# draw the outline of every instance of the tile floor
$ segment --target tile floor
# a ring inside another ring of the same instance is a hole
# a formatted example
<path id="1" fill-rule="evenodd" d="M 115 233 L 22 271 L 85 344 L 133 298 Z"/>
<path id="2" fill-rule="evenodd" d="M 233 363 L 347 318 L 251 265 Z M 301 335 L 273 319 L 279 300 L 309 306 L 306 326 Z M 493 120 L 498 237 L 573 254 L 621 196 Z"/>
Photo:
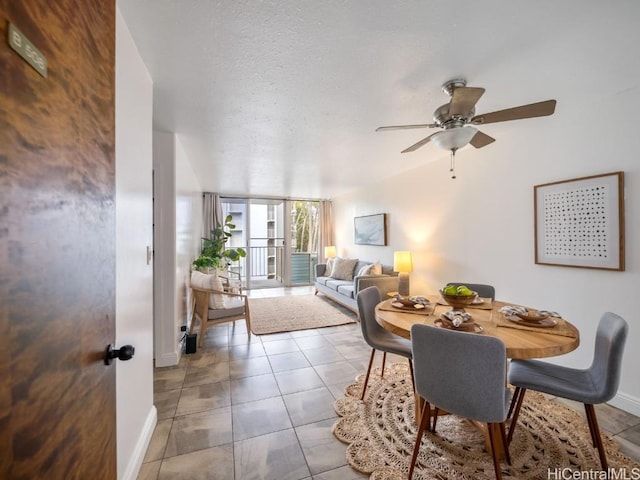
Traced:
<path id="1" fill-rule="evenodd" d="M 336 480 L 368 478 L 346 466 L 345 445 L 332 436 L 331 427 L 337 418 L 333 408 L 333 400 L 343 396 L 343 390 L 367 365 L 371 349 L 363 342 L 358 324 L 262 336 L 252 335 L 249 342 L 243 321 L 208 329 L 204 347 L 195 354 L 184 355 L 178 367 L 157 368 L 154 375 L 154 398 L 158 413 L 158 422 L 137 480 L 207 480 L 211 479 L 240 480 L 258 479 L 291 480 L 303 479 Z M 614 436 L 626 454 L 640 462 L 640 419 L 608 405 L 599 405 L 597 411 L 601 428 Z M 312 293 L 311 287 L 298 287 L 249 291 L 251 298 Z M 402 358 L 390 356 L 388 361 L 407 361 Z M 582 406 L 570 405 L 582 412 Z"/>

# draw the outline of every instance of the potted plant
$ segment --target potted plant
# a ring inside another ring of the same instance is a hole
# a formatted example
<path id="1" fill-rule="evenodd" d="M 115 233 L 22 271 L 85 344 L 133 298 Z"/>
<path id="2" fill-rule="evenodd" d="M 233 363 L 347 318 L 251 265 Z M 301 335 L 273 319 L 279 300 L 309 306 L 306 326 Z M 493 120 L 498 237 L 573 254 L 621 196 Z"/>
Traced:
<path id="1" fill-rule="evenodd" d="M 240 247 L 234 248 L 226 248 L 226 243 L 232 236 L 230 230 L 235 228 L 235 225 L 231 223 L 233 217 L 229 215 L 225 218 L 223 226 L 218 223 L 215 228 L 211 230 L 209 238 L 202 238 L 202 250 L 200 256 L 192 262 L 195 269 L 206 272 L 212 269 L 219 270 L 225 270 L 230 263 L 246 256 L 246 250 Z"/>

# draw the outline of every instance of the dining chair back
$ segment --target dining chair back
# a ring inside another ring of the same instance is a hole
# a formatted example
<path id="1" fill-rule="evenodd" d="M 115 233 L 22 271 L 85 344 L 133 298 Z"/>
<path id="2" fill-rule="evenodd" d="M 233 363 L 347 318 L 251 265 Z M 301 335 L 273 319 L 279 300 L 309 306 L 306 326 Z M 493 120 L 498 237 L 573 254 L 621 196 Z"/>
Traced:
<path id="1" fill-rule="evenodd" d="M 386 330 L 376 321 L 375 314 L 375 306 L 381 302 L 380 290 L 376 286 L 371 286 L 360 291 L 357 297 L 357 301 L 362 335 L 367 344 L 372 347 L 370 359 L 362 390 L 361 399 L 364 399 L 365 394 L 376 350 L 383 351 L 382 376 L 384 376 L 384 371 L 387 352 L 408 358 L 412 382 L 414 378 L 413 376 L 411 342 Z"/>
<path id="2" fill-rule="evenodd" d="M 526 390 L 530 389 L 579 402 L 584 404 L 588 424 L 594 446 L 598 451 L 602 470 L 607 471 L 608 464 L 600 435 L 594 405 L 611 400 L 617 393 L 621 374 L 622 358 L 628 332 L 628 324 L 622 317 L 610 312 L 604 312 L 597 327 L 593 360 L 589 368 L 580 369 L 561 366 L 538 360 L 512 360 L 509 368 L 508 381 L 516 388 L 512 402 L 513 415 L 508 437 L 508 442 L 512 438 Z"/>
<path id="3" fill-rule="evenodd" d="M 482 284 L 459 282 L 448 282 L 447 285 L 451 284 L 456 286 L 465 285 L 471 290 L 477 292 L 478 296 L 484 298 L 490 298 L 495 301 L 495 290 L 494 286 L 486 284 Z"/>
<path id="4" fill-rule="evenodd" d="M 425 401 L 424 407 L 414 449 L 408 478 L 411 479 L 424 430 L 430 424 L 431 406 L 435 407 L 436 415 L 431 431 L 435 431 L 435 424 L 438 410 L 443 410 L 449 413 L 487 424 L 496 478 L 501 478 L 500 460 L 499 456 L 504 447 L 505 458 L 510 463 L 507 446 L 504 423 L 507 417 L 510 394 L 506 386 L 506 349 L 504 343 L 496 337 L 486 335 L 462 332 L 415 323 L 411 328 L 411 337 L 415 376 L 415 387 L 417 392 Z"/>

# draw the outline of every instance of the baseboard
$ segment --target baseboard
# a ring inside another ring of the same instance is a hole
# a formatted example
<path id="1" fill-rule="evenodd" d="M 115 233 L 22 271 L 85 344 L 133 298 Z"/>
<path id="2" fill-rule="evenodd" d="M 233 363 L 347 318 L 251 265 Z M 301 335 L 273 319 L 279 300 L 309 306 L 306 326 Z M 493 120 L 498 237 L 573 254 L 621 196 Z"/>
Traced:
<path id="1" fill-rule="evenodd" d="M 178 365 L 181 357 L 181 352 L 176 350 L 177 351 L 165 353 L 159 357 L 155 357 L 155 367 L 165 367 Z"/>
<path id="2" fill-rule="evenodd" d="M 128 465 L 121 479 L 122 480 L 136 480 L 140 471 L 146 452 L 148 448 L 157 423 L 157 411 L 156 407 L 152 405 L 144 425 L 140 436 L 132 454 Z"/>
<path id="3" fill-rule="evenodd" d="M 640 417 L 640 399 L 631 396 L 624 393 L 618 393 L 612 400 L 607 403 L 615 407 L 623 410 L 636 416 Z"/>

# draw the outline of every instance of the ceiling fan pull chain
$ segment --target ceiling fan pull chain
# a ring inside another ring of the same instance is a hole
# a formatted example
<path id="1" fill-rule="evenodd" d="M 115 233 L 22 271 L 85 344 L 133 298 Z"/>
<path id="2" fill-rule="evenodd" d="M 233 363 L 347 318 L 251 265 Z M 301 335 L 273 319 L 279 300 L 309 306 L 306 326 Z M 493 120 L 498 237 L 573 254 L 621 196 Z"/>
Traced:
<path id="1" fill-rule="evenodd" d="M 452 179 L 456 179 L 455 170 L 455 155 L 456 149 L 452 149 L 451 151 L 450 164 L 450 172 L 452 172 L 452 176 L 451 177 Z"/>

